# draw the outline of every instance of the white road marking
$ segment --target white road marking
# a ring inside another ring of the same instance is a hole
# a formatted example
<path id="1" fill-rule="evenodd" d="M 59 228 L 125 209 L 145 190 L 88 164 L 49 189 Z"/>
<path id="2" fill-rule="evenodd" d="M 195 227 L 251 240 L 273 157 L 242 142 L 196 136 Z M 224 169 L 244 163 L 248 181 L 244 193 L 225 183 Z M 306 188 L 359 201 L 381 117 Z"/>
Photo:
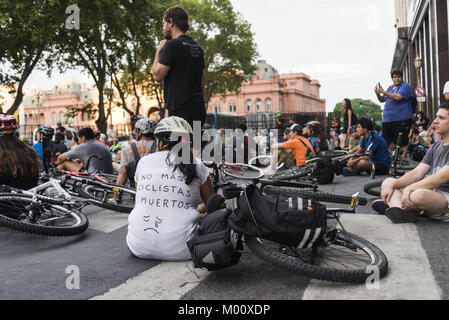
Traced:
<path id="1" fill-rule="evenodd" d="M 346 215 L 342 217 L 342 223 L 348 231 L 366 239 L 381 249 L 387 257 L 389 264 L 389 273 L 379 281 L 380 288 L 370 290 L 364 285 L 345 285 L 312 280 L 306 290 L 303 297 L 304 300 L 339 300 L 378 299 L 387 300 L 391 299 L 402 300 L 428 299 L 430 300 L 441 299 L 442 293 L 434 278 L 426 253 L 422 247 L 415 224 L 394 224 L 384 216 L 359 214 L 361 215 Z"/>
<path id="2" fill-rule="evenodd" d="M 125 283 L 117 287 L 110 290 L 103 295 L 94 297 L 90 300 L 178 300 L 186 293 L 195 287 L 208 276 L 209 272 L 201 269 L 195 269 L 195 274 L 193 271 L 193 266 L 191 261 L 186 261 L 182 262 L 164 262 L 130 279 Z"/>
<path id="3" fill-rule="evenodd" d="M 109 233 L 119 229 L 127 225 L 128 225 L 128 219 L 129 215 L 115 212 L 107 210 L 104 210 L 94 214 L 88 215 L 89 224 L 89 228 L 107 233 Z"/>

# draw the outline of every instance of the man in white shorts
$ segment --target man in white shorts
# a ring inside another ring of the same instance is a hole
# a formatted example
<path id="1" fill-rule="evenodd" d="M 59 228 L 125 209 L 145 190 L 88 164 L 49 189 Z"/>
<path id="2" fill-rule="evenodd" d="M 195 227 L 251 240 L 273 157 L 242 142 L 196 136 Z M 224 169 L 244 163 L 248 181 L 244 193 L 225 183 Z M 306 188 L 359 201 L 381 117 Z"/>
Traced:
<path id="1" fill-rule="evenodd" d="M 373 201 L 373 209 L 380 213 L 385 213 L 386 216 L 395 223 L 401 223 L 416 222 L 420 212 L 426 217 L 440 221 L 449 222 L 449 101 L 440 105 L 434 122 L 436 132 L 442 136 L 442 140 L 434 144 L 427 152 L 422 162 L 413 170 L 398 179 L 388 178 L 382 183 L 381 196 L 382 200 Z"/>

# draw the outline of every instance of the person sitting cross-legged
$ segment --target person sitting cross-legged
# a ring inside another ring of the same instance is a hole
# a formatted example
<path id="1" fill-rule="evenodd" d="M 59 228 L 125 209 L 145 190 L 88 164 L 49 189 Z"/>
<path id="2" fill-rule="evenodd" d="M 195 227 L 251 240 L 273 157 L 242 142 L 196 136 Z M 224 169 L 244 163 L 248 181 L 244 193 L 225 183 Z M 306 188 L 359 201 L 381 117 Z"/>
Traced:
<path id="1" fill-rule="evenodd" d="M 279 154 L 278 149 L 292 150 L 292 154 L 296 161 L 296 165 L 298 166 L 306 164 L 306 154 L 309 149 L 315 156 L 315 152 L 309 140 L 302 135 L 303 129 L 299 124 L 295 124 L 290 128 L 289 139 L 288 141 L 281 143 L 274 143 L 272 146 L 273 153 L 272 157 L 271 166 L 264 171 L 266 175 L 273 175 L 276 171 L 276 166 L 278 163 L 278 158 Z"/>
<path id="2" fill-rule="evenodd" d="M 112 158 L 108 148 L 95 140 L 95 136 L 94 131 L 90 128 L 81 128 L 78 133 L 79 145 L 73 149 L 58 156 L 57 161 L 58 169 L 65 170 L 73 172 L 77 172 L 85 168 L 89 173 L 102 172 L 110 174 L 113 174 Z M 92 157 L 92 155 L 96 155 L 98 157 Z"/>
<path id="3" fill-rule="evenodd" d="M 399 223 L 416 222 L 420 212 L 426 217 L 436 220 L 445 222 L 449 222 L 449 107 L 449 103 L 443 103 L 439 107 L 434 123 L 436 132 L 441 135 L 443 139 L 434 144 L 427 152 L 422 162 L 414 169 L 407 173 L 399 179 L 389 178 L 382 183 L 381 192 L 381 199 L 373 202 L 373 209 L 382 214 L 383 213 L 391 220 L 395 223 Z"/>
<path id="4" fill-rule="evenodd" d="M 348 167 L 352 170 L 347 170 L 347 167 L 343 172 L 344 175 L 349 175 L 350 171 L 356 174 L 361 173 L 365 171 L 369 174 L 371 174 L 372 168 L 372 162 L 374 165 L 376 175 L 384 175 L 388 174 L 392 159 L 386 142 L 374 129 L 371 121 L 366 118 L 359 118 L 357 126 L 357 134 L 362 137 L 357 153 L 362 156 L 351 158 L 348 162 Z M 369 155 L 361 155 L 365 153 L 369 151 Z"/>

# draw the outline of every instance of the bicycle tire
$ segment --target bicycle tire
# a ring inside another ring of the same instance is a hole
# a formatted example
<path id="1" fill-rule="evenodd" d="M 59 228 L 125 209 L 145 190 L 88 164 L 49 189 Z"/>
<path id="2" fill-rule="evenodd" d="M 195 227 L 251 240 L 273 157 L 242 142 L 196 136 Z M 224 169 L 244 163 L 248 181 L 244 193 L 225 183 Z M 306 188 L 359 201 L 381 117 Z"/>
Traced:
<path id="1" fill-rule="evenodd" d="M 294 168 L 283 171 L 275 174 L 271 176 L 271 179 L 282 180 L 292 180 L 303 177 L 307 176 L 312 171 L 307 167 L 294 167 Z"/>
<path id="2" fill-rule="evenodd" d="M 363 188 L 364 192 L 371 195 L 380 197 L 381 196 L 381 192 L 380 188 L 382 184 L 383 180 L 379 180 L 377 181 L 371 182 L 364 185 Z"/>
<path id="3" fill-rule="evenodd" d="M 113 190 L 114 184 L 109 188 L 86 184 L 82 184 L 78 186 L 78 191 L 80 196 L 87 199 L 96 200 L 92 204 L 99 207 L 121 213 L 129 213 L 133 210 L 135 203 L 134 196 L 135 192 L 133 189 L 127 188 L 120 186 L 120 188 L 125 190 L 129 190 L 126 195 L 125 203 L 116 203 L 111 200 L 114 192 Z M 107 193 L 105 198 L 105 192 Z"/>
<path id="4" fill-rule="evenodd" d="M 264 176 L 264 172 L 261 169 L 251 165 L 239 163 L 231 164 L 222 164 L 222 172 L 229 176 L 239 179 L 249 180 L 258 179 Z M 241 169 L 242 168 L 246 168 L 242 170 L 242 174 L 239 174 L 239 169 Z"/>
<path id="5" fill-rule="evenodd" d="M 324 202 L 337 203 L 350 205 L 352 201 L 352 197 L 350 196 L 334 194 L 323 192 L 318 191 L 306 190 L 300 188 L 286 187 L 278 187 L 270 185 L 266 185 L 262 191 L 267 194 L 272 195 L 277 195 L 298 196 L 313 200 Z M 359 197 L 359 205 L 363 206 L 367 204 L 367 198 L 363 197 Z"/>
<path id="6" fill-rule="evenodd" d="M 358 248 L 354 252 L 343 244 L 334 243 L 326 247 L 322 245 L 318 245 L 318 251 L 322 256 L 312 264 L 301 259 L 297 256 L 293 256 L 286 253 L 287 252 L 279 249 L 279 244 L 254 237 L 245 235 L 244 237 L 246 245 L 254 254 L 262 259 L 279 267 L 302 275 L 311 278 L 325 281 L 347 283 L 366 283 L 367 279 L 370 275 L 371 268 L 377 268 L 380 277 L 386 276 L 388 269 L 388 261 L 384 253 L 377 247 L 365 239 L 350 233 L 342 231 L 342 233 L 337 236 L 339 241 L 348 245 L 353 243 Z M 354 266 L 357 263 L 362 264 L 354 270 L 342 270 L 340 266 L 333 267 L 332 265 L 338 264 L 336 256 L 333 252 L 335 246 L 335 252 L 343 255 L 343 259 L 342 266 L 345 267 L 345 261 L 348 265 L 346 267 Z M 358 256 L 352 261 L 348 262 L 349 253 Z M 328 254 L 330 258 L 331 267 L 327 266 L 325 260 Z M 363 252 L 363 256 L 353 253 L 357 251 Z M 362 263 L 362 258 L 367 261 Z"/>
<path id="7" fill-rule="evenodd" d="M 88 220 L 84 214 L 78 211 L 74 211 L 66 207 L 60 205 L 56 205 L 49 202 L 42 206 L 41 207 L 42 210 L 51 209 L 46 212 L 54 214 L 58 212 L 66 213 L 64 216 L 58 215 L 54 217 L 65 217 L 74 219 L 75 223 L 74 225 L 65 226 L 47 225 L 41 223 L 45 220 L 35 222 L 31 222 L 21 215 L 27 214 L 26 205 L 33 203 L 34 201 L 32 197 L 27 195 L 4 194 L 0 194 L 0 225 L 16 230 L 37 235 L 61 237 L 72 236 L 80 234 L 86 230 L 89 224 Z M 4 215 L 6 211 L 8 215 Z M 11 217 L 14 213 L 15 217 Z M 57 218 L 49 218 L 53 220 Z"/>

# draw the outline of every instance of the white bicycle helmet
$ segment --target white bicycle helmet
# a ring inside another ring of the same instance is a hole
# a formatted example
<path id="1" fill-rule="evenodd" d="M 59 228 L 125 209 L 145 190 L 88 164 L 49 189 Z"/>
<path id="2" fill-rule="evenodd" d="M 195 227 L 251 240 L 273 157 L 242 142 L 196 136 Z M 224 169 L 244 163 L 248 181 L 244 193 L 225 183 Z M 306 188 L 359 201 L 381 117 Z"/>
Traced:
<path id="1" fill-rule="evenodd" d="M 139 129 L 142 134 L 149 134 L 154 133 L 155 129 L 158 124 L 155 120 L 147 118 L 143 118 L 143 119 L 138 120 L 135 125 L 135 129 Z"/>
<path id="2" fill-rule="evenodd" d="M 185 119 L 176 116 L 172 116 L 163 119 L 158 123 L 156 128 L 154 132 L 155 135 L 166 133 L 171 133 L 173 132 L 181 134 L 194 134 L 190 125 Z"/>

